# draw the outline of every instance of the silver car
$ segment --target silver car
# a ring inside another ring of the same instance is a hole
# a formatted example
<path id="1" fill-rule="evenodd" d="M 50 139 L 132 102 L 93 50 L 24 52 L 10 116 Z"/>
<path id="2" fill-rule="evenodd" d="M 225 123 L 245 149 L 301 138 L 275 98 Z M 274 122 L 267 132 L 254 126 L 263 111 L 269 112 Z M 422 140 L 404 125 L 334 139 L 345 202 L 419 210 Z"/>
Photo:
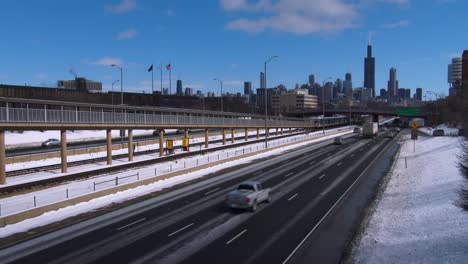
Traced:
<path id="1" fill-rule="evenodd" d="M 270 203 L 271 199 L 270 192 L 270 188 L 263 189 L 261 183 L 254 181 L 247 181 L 242 183 L 238 186 L 236 190 L 229 192 L 226 196 L 225 202 L 230 208 L 239 209 L 249 209 L 250 211 L 254 211 L 257 209 L 257 205 L 265 201 Z"/>
<path id="2" fill-rule="evenodd" d="M 41 143 L 42 147 L 44 147 L 59 146 L 60 144 L 60 140 L 53 138 L 47 140 Z"/>

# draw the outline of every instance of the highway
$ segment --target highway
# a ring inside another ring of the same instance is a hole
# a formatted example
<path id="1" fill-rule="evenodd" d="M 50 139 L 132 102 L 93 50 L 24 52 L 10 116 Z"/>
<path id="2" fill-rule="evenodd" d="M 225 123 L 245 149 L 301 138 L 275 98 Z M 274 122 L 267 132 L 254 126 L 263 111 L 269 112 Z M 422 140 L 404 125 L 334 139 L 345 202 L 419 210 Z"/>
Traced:
<path id="1" fill-rule="evenodd" d="M 358 136 L 353 136 L 346 139 L 344 145 L 333 145 L 330 140 L 321 143 L 298 148 L 280 156 L 272 157 L 211 175 L 202 181 L 176 188 L 172 191 L 149 199 L 47 234 L 0 251 L 0 258 L 6 263 L 215 263 L 285 263 L 290 260 L 306 239 L 319 225 L 327 214 L 373 161 L 392 144 L 396 144 L 395 140 L 381 136 L 375 139 L 363 139 Z M 223 203 L 224 195 L 246 179 L 261 181 L 265 187 L 272 188 L 272 203 L 261 204 L 255 213 L 229 210 Z"/>

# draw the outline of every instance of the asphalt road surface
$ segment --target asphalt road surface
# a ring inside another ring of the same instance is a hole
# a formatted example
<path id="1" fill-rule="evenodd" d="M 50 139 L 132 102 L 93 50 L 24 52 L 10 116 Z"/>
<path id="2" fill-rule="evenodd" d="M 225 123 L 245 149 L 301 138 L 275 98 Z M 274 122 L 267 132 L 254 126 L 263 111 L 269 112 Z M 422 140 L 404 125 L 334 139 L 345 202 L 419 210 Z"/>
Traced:
<path id="1" fill-rule="evenodd" d="M 6 263 L 166 263 L 294 263 L 294 256 L 307 241 L 308 237 L 315 232 L 331 210 L 370 165 L 380 157 L 392 144 L 396 144 L 394 139 L 381 137 L 373 139 L 362 139 L 358 135 L 346 138 L 344 145 L 333 145 L 331 141 L 302 147 L 275 157 L 257 161 L 229 172 L 219 173 L 202 182 L 187 186 L 162 195 L 62 229 L 0 251 L 0 259 Z M 244 180 L 260 180 L 265 187 L 272 188 L 272 202 L 259 205 L 256 212 L 232 211 L 223 204 L 225 194 L 233 189 Z"/>

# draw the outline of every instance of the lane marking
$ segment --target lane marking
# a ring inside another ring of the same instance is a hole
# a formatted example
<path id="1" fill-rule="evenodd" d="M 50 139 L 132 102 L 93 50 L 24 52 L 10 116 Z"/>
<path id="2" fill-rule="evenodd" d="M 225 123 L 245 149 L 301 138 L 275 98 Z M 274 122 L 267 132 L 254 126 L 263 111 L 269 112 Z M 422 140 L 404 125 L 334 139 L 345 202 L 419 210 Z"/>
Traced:
<path id="1" fill-rule="evenodd" d="M 117 229 L 119 231 L 128 227 L 132 225 L 136 224 L 145 220 L 147 219 L 145 218 L 143 218 L 141 219 L 126 225 Z"/>
<path id="2" fill-rule="evenodd" d="M 311 165 L 312 165 L 316 163 L 316 161 L 313 161 L 308 164 Z"/>
<path id="3" fill-rule="evenodd" d="M 337 163 L 337 167 L 341 166 L 342 164 L 342 163 L 341 161 L 338 165 Z"/>
<path id="4" fill-rule="evenodd" d="M 243 234 L 248 230 L 246 229 L 244 230 L 237 235 L 227 242 L 226 241 L 226 245 L 228 245 Z"/>
<path id="5" fill-rule="evenodd" d="M 286 264 L 293 256 L 297 251 L 305 242 L 312 234 L 321 224 L 332 211 L 342 200 L 349 192 L 359 180 L 383 153 L 388 150 L 388 149 L 391 144 L 387 144 L 382 150 L 375 158 L 363 171 L 347 190 L 345 192 L 335 203 L 326 213 L 320 220 L 304 238 L 296 247 L 291 253 L 282 263 L 282 264 Z"/>
<path id="6" fill-rule="evenodd" d="M 257 175 L 263 172 L 264 171 L 259 171 L 255 173 L 252 175 Z"/>
<path id="7" fill-rule="evenodd" d="M 167 236 L 170 237 L 188 228 L 193 225 L 195 224 L 193 223 L 192 223 L 188 225 L 179 229 L 180 230 L 177 230 L 172 233 Z"/>
<path id="8" fill-rule="evenodd" d="M 294 172 L 292 172 L 288 174 L 284 177 L 288 177 L 294 174 Z"/>
<path id="9" fill-rule="evenodd" d="M 299 195 L 297 193 L 295 194 L 291 197 L 287 200 L 290 201 L 296 197 L 297 196 Z"/>
<path id="10" fill-rule="evenodd" d="M 321 179 L 327 175 L 325 174 L 324 174 L 320 176 L 319 179 Z"/>
<path id="11" fill-rule="evenodd" d="M 217 188 L 215 189 L 214 189 L 205 193 L 205 195 L 207 195 L 211 193 L 215 192 L 221 189 L 222 188 Z"/>

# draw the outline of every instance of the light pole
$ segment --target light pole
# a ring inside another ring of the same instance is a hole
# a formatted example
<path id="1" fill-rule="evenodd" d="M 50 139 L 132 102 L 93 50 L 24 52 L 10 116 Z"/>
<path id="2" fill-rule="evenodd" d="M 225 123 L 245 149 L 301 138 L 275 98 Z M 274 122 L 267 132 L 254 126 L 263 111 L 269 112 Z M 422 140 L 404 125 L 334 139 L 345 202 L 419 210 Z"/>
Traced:
<path id="1" fill-rule="evenodd" d="M 116 81 L 112 82 L 112 92 L 111 96 L 112 106 L 114 103 L 113 96 L 114 88 L 114 84 L 118 82 L 120 82 L 120 80 L 114 80 Z"/>
<path id="2" fill-rule="evenodd" d="M 112 64 L 111 67 L 118 67 L 116 68 L 120 69 L 121 76 L 120 80 L 121 92 L 121 103 L 123 106 L 123 68 L 121 66 L 114 64 Z"/>
<path id="3" fill-rule="evenodd" d="M 220 106 L 221 112 L 223 112 L 223 108 L 222 97 L 223 81 L 216 78 L 215 78 L 212 80 L 218 81 L 220 84 L 221 91 L 220 98 Z"/>
<path id="4" fill-rule="evenodd" d="M 435 123 L 438 123 L 439 119 L 438 121 L 439 117 L 437 116 L 439 116 L 438 109 L 438 99 L 439 99 L 437 94 L 436 93 L 431 91 L 427 91 L 426 93 L 432 95 L 436 96 L 435 97 L 435 109 L 436 107 L 435 112 L 436 110 L 434 121 L 435 119 Z"/>
<path id="5" fill-rule="evenodd" d="M 272 59 L 276 58 L 280 58 L 277 56 L 273 56 L 268 59 L 268 60 L 264 62 L 264 76 L 265 94 L 264 92 L 265 98 L 265 149 L 268 148 L 268 134 L 270 133 L 267 133 L 268 126 L 267 125 L 267 63 L 269 63 Z"/>
<path id="6" fill-rule="evenodd" d="M 325 82 L 332 79 L 332 77 L 329 77 L 323 81 L 322 84 L 322 113 L 323 111 L 322 120 L 322 125 L 323 133 L 325 136 L 325 105 L 324 96 L 325 86 Z"/>

